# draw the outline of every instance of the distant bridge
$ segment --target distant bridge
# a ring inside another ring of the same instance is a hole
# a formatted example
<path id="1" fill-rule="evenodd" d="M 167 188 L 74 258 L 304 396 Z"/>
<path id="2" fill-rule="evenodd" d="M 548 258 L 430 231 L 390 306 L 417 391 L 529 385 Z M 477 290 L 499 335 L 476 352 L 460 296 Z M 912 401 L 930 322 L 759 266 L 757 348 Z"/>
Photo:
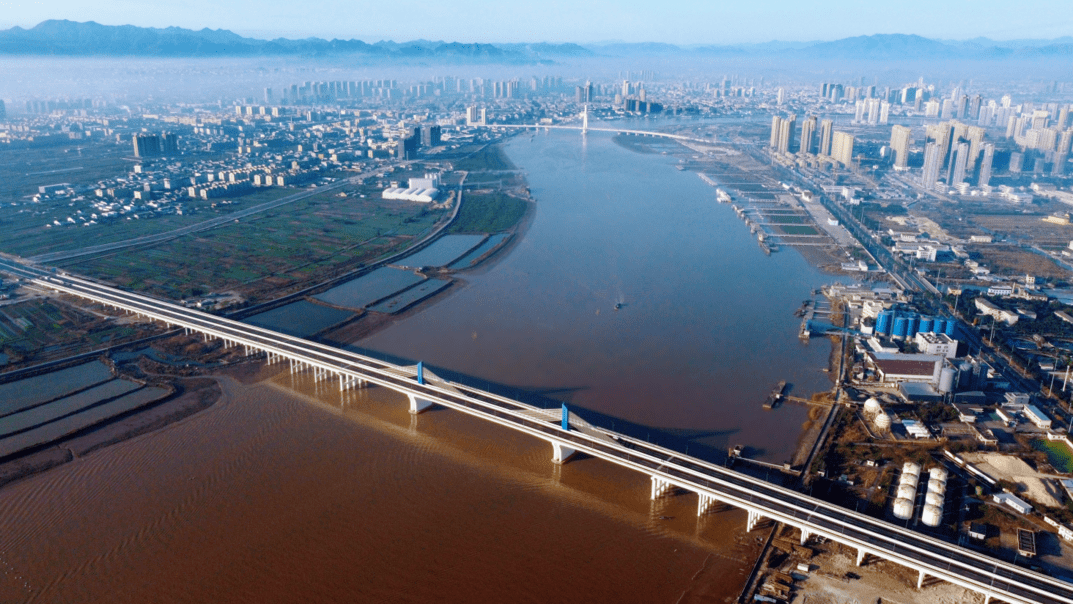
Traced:
<path id="1" fill-rule="evenodd" d="M 984 594 L 985 604 L 994 598 L 1014 604 L 1073 604 L 1073 585 L 1068 583 L 806 495 L 732 470 L 606 429 L 592 426 L 558 409 L 543 409 L 472 387 L 442 379 L 424 370 L 422 365 L 402 366 L 137 294 L 127 292 L 61 272 L 50 271 L 9 260 L 0 260 L 0 269 L 42 287 L 141 315 L 147 318 L 223 341 L 228 346 L 243 346 L 248 354 L 263 353 L 269 363 L 288 363 L 292 373 L 309 372 L 319 381 L 337 382 L 341 391 L 375 384 L 406 395 L 413 414 L 438 404 L 527 434 L 552 444 L 552 462 L 563 463 L 578 451 L 650 476 L 652 500 L 669 495 L 678 489 L 697 494 L 697 515 L 704 515 L 716 501 L 748 511 L 747 531 L 753 530 L 764 517 L 798 528 L 802 543 L 817 535 L 856 549 L 858 566 L 871 554 L 918 571 L 918 588 L 929 576 Z"/>

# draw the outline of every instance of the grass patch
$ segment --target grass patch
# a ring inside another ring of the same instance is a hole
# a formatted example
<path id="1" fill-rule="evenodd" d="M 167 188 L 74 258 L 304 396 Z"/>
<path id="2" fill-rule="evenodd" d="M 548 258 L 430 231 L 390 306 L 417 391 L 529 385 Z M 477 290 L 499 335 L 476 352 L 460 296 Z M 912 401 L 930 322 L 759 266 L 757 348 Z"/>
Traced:
<path id="1" fill-rule="evenodd" d="M 1034 448 L 1045 453 L 1050 464 L 1056 469 L 1065 473 L 1073 473 L 1073 453 L 1067 445 L 1060 441 L 1052 441 L 1044 439 L 1037 439 L 1031 442 Z"/>
<path id="2" fill-rule="evenodd" d="M 526 212 L 527 202 L 523 200 L 501 193 L 469 194 L 465 195 L 459 215 L 449 229 L 448 233 L 494 233 L 511 228 L 521 220 Z"/>
<path id="3" fill-rule="evenodd" d="M 489 145 L 469 156 L 455 163 L 455 169 L 469 172 L 492 171 L 514 170 L 517 168 L 510 160 L 498 145 Z"/>
<path id="4" fill-rule="evenodd" d="M 778 227 L 785 235 L 815 235 L 819 233 L 814 227 L 805 225 L 797 226 L 788 225 Z"/>

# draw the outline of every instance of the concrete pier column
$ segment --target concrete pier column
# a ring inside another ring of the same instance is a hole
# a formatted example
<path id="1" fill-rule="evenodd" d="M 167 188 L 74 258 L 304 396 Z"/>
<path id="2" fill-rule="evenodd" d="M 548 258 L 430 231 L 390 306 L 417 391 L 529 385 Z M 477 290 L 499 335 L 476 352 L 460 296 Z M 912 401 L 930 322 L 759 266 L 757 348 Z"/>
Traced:
<path id="1" fill-rule="evenodd" d="M 917 590 L 921 588 L 926 577 L 925 571 L 921 570 L 920 570 L 918 575 L 917 588 Z"/>
<path id="2" fill-rule="evenodd" d="M 656 476 L 651 476 L 651 499 L 657 499 L 668 493 L 674 486 L 668 481 Z"/>
<path id="3" fill-rule="evenodd" d="M 811 532 L 804 528 L 800 529 L 801 534 L 800 541 L 801 545 L 806 545 L 807 541 L 811 536 Z"/>
<path id="4" fill-rule="evenodd" d="M 747 528 L 747 532 L 751 532 L 759 523 L 763 518 L 760 513 L 755 511 L 750 510 L 748 511 Z"/>
<path id="5" fill-rule="evenodd" d="M 861 566 L 863 563 L 868 553 L 865 549 L 858 549 L 856 561 L 856 566 Z"/>
<path id="6" fill-rule="evenodd" d="M 576 453 L 576 450 L 558 442 L 552 441 L 553 451 L 553 456 L 552 461 L 556 464 L 563 464 L 572 456 Z"/>
<path id="7" fill-rule="evenodd" d="M 410 413 L 416 415 L 430 408 L 433 404 L 432 402 L 425 399 L 419 398 L 411 394 L 407 394 L 410 402 Z"/>
<path id="8" fill-rule="evenodd" d="M 715 502 L 715 498 L 703 493 L 698 493 L 698 506 L 697 513 L 698 517 L 703 516 Z"/>

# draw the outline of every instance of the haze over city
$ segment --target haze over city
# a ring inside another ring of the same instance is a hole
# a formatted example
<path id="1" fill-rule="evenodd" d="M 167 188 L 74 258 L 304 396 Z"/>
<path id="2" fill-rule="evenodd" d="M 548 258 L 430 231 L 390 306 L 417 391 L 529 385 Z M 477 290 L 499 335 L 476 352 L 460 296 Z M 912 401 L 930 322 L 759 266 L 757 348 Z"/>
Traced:
<path id="1" fill-rule="evenodd" d="M 417 39 L 491 43 L 500 42 L 655 42 L 692 45 L 824 41 L 863 35 L 898 33 L 947 40 L 963 40 L 981 37 L 1001 40 L 1058 38 L 1073 33 L 1073 15 L 1063 0 L 1035 0 L 1014 5 L 996 0 L 963 0 L 936 3 L 925 0 L 908 0 L 895 5 L 834 0 L 819 5 L 783 0 L 736 2 L 677 1 L 669 4 L 630 0 L 555 0 L 537 3 L 498 2 L 491 0 L 464 0 L 448 3 L 411 0 L 357 4 L 336 0 L 320 0 L 305 3 L 236 1 L 221 4 L 202 0 L 181 3 L 125 0 L 116 2 L 55 1 L 44 3 L 3 3 L 0 27 L 31 27 L 46 19 L 66 19 L 114 25 L 225 29 L 254 38 L 326 38 L 405 41 Z"/>

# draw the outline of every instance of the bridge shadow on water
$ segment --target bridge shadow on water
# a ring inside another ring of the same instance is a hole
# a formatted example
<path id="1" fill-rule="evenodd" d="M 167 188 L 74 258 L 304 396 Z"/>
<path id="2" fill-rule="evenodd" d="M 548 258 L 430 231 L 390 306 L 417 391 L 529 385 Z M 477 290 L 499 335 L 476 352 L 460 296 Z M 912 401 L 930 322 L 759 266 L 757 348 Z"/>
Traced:
<path id="1" fill-rule="evenodd" d="M 713 463 L 726 464 L 729 457 L 728 450 L 733 445 L 729 440 L 739 430 L 699 430 L 666 428 L 642 424 L 572 403 L 567 403 L 569 411 L 595 426 L 611 430 L 635 439 L 648 442 Z M 567 395 L 586 390 L 588 386 L 536 387 L 513 386 L 426 364 L 426 369 L 444 379 L 518 401 L 541 409 L 559 409 L 564 401 L 553 397 L 557 395 Z M 416 365 L 417 361 L 348 344 L 342 348 L 379 360 L 399 365 L 410 366 Z M 757 456 L 765 454 L 763 450 L 748 448 L 749 454 Z"/>

